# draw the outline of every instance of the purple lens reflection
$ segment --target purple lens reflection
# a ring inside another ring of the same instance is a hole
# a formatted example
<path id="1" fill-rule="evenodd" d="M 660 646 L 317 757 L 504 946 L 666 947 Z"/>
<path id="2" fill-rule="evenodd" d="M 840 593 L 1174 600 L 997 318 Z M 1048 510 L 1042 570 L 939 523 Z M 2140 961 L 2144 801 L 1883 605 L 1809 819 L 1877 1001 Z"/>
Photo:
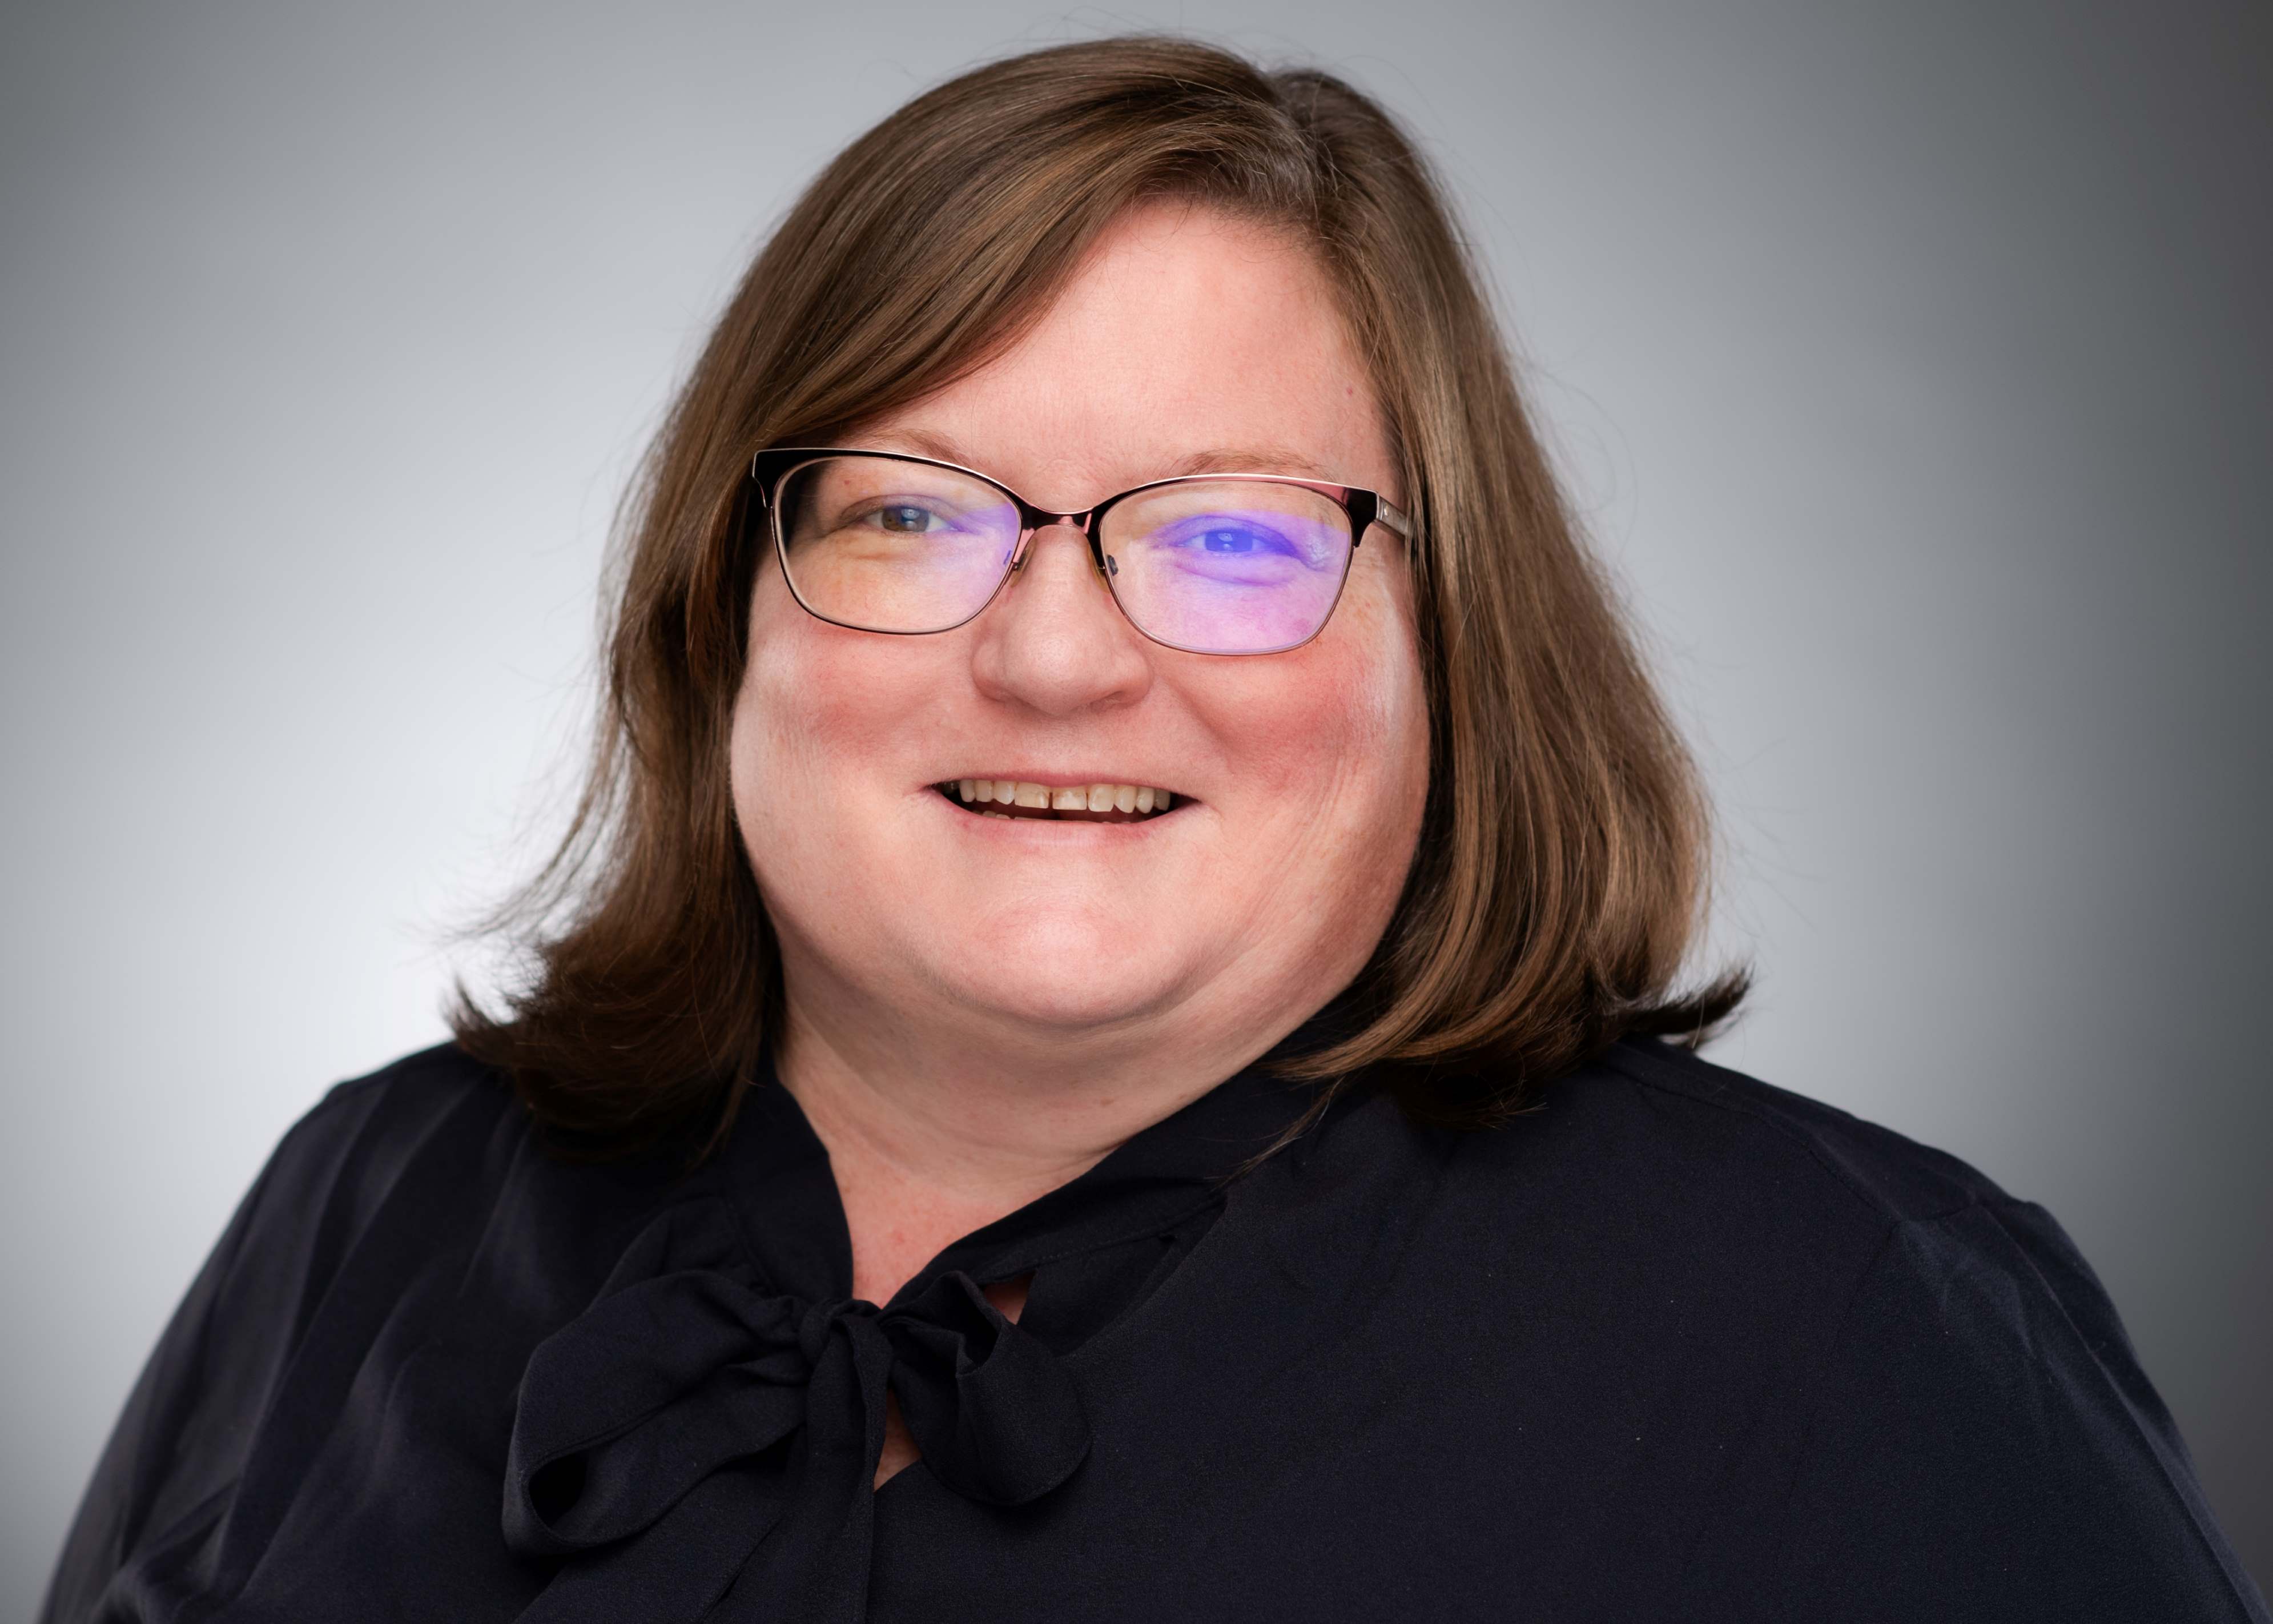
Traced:
<path id="1" fill-rule="evenodd" d="M 1347 574 L 1353 545 L 1346 513 L 1332 498 L 1302 486 L 1260 480 L 1224 479 L 1177 482 L 1141 492 L 1107 512 L 1103 536 L 1114 591 L 1132 620 L 1151 637 L 1179 648 L 1209 653 L 1262 653 L 1293 648 L 1317 635 L 1333 609 Z"/>

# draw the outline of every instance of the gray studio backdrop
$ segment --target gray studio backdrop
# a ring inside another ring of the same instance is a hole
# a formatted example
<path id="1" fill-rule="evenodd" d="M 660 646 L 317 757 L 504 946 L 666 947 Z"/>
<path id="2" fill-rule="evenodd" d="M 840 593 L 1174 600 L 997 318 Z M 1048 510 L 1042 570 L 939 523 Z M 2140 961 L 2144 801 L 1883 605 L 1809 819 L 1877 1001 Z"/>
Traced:
<path id="1" fill-rule="evenodd" d="M 442 932 L 525 866 L 567 790 L 604 530 L 638 447 L 747 253 L 806 177 L 848 137 L 917 89 L 984 54 L 1128 26 L 1169 26 L 1334 67 L 1401 111 L 1448 175 L 1519 337 L 1534 391 L 1602 552 L 1623 578 L 1720 798 L 1729 856 L 1717 939 L 1758 962 L 1759 995 L 1720 1058 L 1951 1149 L 2057 1213 L 2104 1274 L 2253 1569 L 2273 1574 L 2272 1072 L 2258 1035 L 2269 980 L 2269 523 L 2273 487 L 2273 36 L 2258 0 L 1901 0 L 1870 6 L 1580 0 L 1187 6 L 1129 0 L 1106 12 L 1021 5 L 63 5 L 0 19 L 0 1620 L 26 1618 L 97 1447 L 160 1325 L 280 1132 L 330 1083 L 433 1041 L 454 952 Z"/>

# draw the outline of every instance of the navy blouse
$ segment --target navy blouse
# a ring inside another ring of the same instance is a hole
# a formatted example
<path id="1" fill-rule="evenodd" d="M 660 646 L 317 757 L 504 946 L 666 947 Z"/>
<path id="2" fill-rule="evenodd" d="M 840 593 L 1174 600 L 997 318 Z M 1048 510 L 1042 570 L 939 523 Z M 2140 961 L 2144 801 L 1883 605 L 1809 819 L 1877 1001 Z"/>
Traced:
<path id="1" fill-rule="evenodd" d="M 2268 1613 L 2208 1511 L 2183 1447 L 2090 1272 L 2052 1219 L 1949 1157 L 1654 1042 L 1622 1043 L 1505 1129 L 1465 1134 L 1413 1126 L 1385 1098 L 1350 1097 L 1289 1148 L 1242 1172 L 1306 1102 L 1257 1071 L 1234 1078 L 1060 1190 L 949 1247 L 883 1308 L 851 1299 L 851 1248 L 825 1153 L 784 1090 L 762 1083 L 710 1162 L 575 1166 L 547 1155 L 500 1080 L 446 1046 L 336 1089 L 283 1140 L 161 1340 L 98 1468 L 47 1600 L 47 1620 L 692 1624 L 692 1620 L 2261 1620 Z M 889 1389 L 923 1457 L 872 1492 Z M 1021 1320 L 1008 1324 L 978 1288 L 1031 1274 Z"/>

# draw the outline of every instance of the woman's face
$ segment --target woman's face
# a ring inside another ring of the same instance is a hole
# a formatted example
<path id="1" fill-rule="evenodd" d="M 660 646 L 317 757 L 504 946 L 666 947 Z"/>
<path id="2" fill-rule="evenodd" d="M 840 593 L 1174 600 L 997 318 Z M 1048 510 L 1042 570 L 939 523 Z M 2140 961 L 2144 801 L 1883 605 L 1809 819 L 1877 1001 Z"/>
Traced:
<path id="1" fill-rule="evenodd" d="M 1119 611 L 1076 530 L 1041 530 L 1022 568 L 978 618 L 951 632 L 903 637 L 840 628 L 804 613 L 773 566 L 761 570 L 732 737 L 732 794 L 752 863 L 782 944 L 793 1021 L 845 1043 L 931 1023 L 1082 1047 L 1189 1030 L 1257 1053 L 1322 1004 L 1361 969 L 1391 916 L 1417 838 L 1427 776 L 1427 726 L 1402 543 L 1377 525 L 1356 551 L 1342 598 L 1320 635 L 1294 651 L 1244 658 L 1182 653 L 1147 641 Z M 1273 231 L 1205 209 L 1161 204 L 1134 211 L 1112 229 L 1040 324 L 985 368 L 920 402 L 866 425 L 844 443 L 918 453 L 979 470 L 1052 511 L 1076 512 L 1140 483 L 1191 471 L 1285 472 L 1368 486 L 1405 502 L 1371 388 L 1321 272 L 1306 251 Z M 954 787 L 968 778 L 1061 788 L 1114 784 L 1168 791 L 1173 809 L 1134 821 L 986 816 Z"/>

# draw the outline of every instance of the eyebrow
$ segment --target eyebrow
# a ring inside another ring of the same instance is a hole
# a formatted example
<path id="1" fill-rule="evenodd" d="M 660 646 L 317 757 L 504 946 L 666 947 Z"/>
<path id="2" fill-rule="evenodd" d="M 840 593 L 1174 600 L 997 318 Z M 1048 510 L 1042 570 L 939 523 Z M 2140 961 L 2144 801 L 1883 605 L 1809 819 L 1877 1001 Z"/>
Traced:
<path id="1" fill-rule="evenodd" d="M 1282 446 L 1217 447 L 1197 451 L 1181 458 L 1152 478 L 1179 477 L 1203 474 L 1235 472 L 1288 475 L 1328 483 L 1345 483 L 1308 456 Z M 879 448 L 898 449 L 983 472 L 985 469 L 948 438 L 920 428 L 893 431 L 879 437 Z"/>
<path id="2" fill-rule="evenodd" d="M 1322 481 L 1339 483 L 1320 465 L 1308 457 L 1284 447 L 1212 448 L 1190 455 L 1175 466 L 1177 475 L 1223 472 L 1249 472 L 1296 474 Z"/>

